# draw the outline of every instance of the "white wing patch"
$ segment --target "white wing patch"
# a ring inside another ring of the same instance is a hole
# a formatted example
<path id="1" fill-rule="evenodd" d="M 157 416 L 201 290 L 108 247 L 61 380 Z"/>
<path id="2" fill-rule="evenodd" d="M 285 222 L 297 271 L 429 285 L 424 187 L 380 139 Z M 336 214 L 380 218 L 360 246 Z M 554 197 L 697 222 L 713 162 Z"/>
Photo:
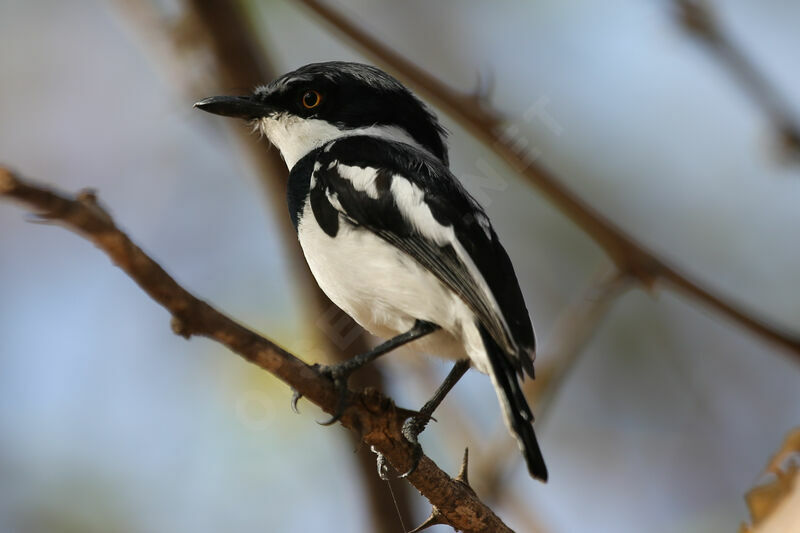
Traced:
<path id="1" fill-rule="evenodd" d="M 365 167 L 351 166 L 342 164 L 338 164 L 337 170 L 341 177 L 350 181 L 354 188 L 365 193 L 372 199 L 378 199 L 379 195 L 375 181 L 377 177 L 377 169 L 372 167 Z"/>
<path id="2" fill-rule="evenodd" d="M 456 241 L 454 232 L 452 227 L 443 225 L 436 221 L 429 206 L 424 200 L 424 191 L 404 177 L 399 175 L 393 175 L 390 189 L 396 204 L 406 220 L 423 235 L 439 245 L 451 244 Z"/>
<path id="3" fill-rule="evenodd" d="M 478 212 L 475 217 L 477 222 L 483 230 L 486 236 L 491 240 L 492 238 L 491 224 L 488 218 L 484 213 Z"/>
<path id="4" fill-rule="evenodd" d="M 466 267 L 473 282 L 478 286 L 480 294 L 485 301 L 488 307 L 499 320 L 506 338 L 504 349 L 515 352 L 517 348 L 501 310 L 493 294 L 477 266 L 457 238 L 453 226 L 444 225 L 438 222 L 433 215 L 430 207 L 424 199 L 425 194 L 423 190 L 407 179 L 400 175 L 393 175 L 390 189 L 396 204 L 404 218 L 423 236 L 440 246 L 451 245 L 462 264 Z M 479 223 L 485 232 L 490 236 L 490 228 L 488 218 L 481 213 L 483 224 L 479 218 Z"/>
<path id="5" fill-rule="evenodd" d="M 331 193 L 330 191 L 326 191 L 326 197 L 331 205 L 340 213 L 345 213 L 338 198 L 338 193 Z"/>

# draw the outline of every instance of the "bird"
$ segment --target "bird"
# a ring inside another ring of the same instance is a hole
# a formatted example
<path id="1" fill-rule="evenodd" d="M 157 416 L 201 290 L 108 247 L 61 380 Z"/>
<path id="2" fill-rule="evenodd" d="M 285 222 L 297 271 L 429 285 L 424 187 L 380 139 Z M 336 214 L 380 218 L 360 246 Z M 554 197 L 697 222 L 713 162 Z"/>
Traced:
<path id="1" fill-rule="evenodd" d="M 534 379 L 535 338 L 531 320 L 511 261 L 485 211 L 449 169 L 447 134 L 434 112 L 401 82 L 375 66 L 351 62 L 335 61 L 307 64 L 245 95 L 208 97 L 194 106 L 209 113 L 246 120 L 279 151 L 288 169 L 287 205 L 303 254 L 318 285 L 329 299 L 369 332 L 388 341 L 339 365 L 316 366 L 340 388 L 340 405 L 329 424 L 342 415 L 348 376 L 355 370 L 406 343 L 415 350 L 456 361 L 451 372 L 429 402 L 403 426 L 403 434 L 415 447 L 414 469 L 421 451 L 417 438 L 444 397 L 470 367 L 490 377 L 509 431 L 516 439 L 531 476 L 546 482 L 548 473 L 533 426 L 534 417 L 522 391 L 521 382 L 526 376 Z"/>

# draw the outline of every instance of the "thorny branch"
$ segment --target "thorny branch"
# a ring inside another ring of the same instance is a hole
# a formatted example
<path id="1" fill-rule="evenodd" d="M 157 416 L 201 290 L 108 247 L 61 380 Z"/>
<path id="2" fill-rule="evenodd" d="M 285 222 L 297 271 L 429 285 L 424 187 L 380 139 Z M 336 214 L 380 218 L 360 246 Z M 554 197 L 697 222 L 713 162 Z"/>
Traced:
<path id="1" fill-rule="evenodd" d="M 354 43 L 361 50 L 422 92 L 493 151 L 518 173 L 534 186 L 606 251 L 621 273 L 636 278 L 646 287 L 651 288 L 658 282 L 665 282 L 670 286 L 698 300 L 754 333 L 786 349 L 791 357 L 800 362 L 800 336 L 780 329 L 706 288 L 638 242 L 630 235 L 602 215 L 571 191 L 549 170 L 539 163 L 524 149 L 520 150 L 505 132 L 504 117 L 486 105 L 482 98 L 453 90 L 357 26 L 336 10 L 317 0 L 298 0 Z"/>
<path id="2" fill-rule="evenodd" d="M 152 298 L 172 314 L 173 331 L 185 337 L 200 336 L 219 342 L 248 361 L 270 372 L 327 412 L 332 413 L 338 405 L 338 396 L 331 382 L 297 357 L 265 338 L 239 324 L 185 290 L 157 263 L 132 242 L 116 225 L 109 213 L 98 203 L 93 191 L 83 191 L 73 199 L 23 179 L 0 166 L 0 196 L 15 200 L 36 211 L 45 220 L 59 223 L 92 242 L 104 252 Z M 475 494 L 469 486 L 445 473 L 429 457 L 423 456 L 416 470 L 406 479 L 432 503 L 447 523 L 464 532 L 499 533 L 511 531 Z M 405 471 L 411 466 L 412 448 L 401 435 L 402 422 L 412 412 L 396 407 L 390 399 L 372 388 L 360 393 L 348 393 L 349 406 L 341 419 L 341 424 L 359 434 L 364 444 L 383 454 L 398 471 Z"/>

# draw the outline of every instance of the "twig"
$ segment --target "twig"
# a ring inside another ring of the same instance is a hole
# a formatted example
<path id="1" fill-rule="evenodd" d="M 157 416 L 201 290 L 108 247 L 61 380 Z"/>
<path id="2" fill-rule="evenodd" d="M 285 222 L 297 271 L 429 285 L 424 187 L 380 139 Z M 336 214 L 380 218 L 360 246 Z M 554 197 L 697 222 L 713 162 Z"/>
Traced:
<path id="1" fill-rule="evenodd" d="M 600 214 L 562 184 L 552 172 L 536 162 L 532 156 L 508 139 L 501 126 L 505 122 L 501 115 L 475 99 L 475 96 L 456 92 L 355 25 L 337 11 L 316 0 L 298 0 L 354 43 L 357 47 L 422 92 L 510 165 L 517 172 L 538 189 L 556 206 L 604 249 L 620 271 L 637 279 L 647 287 L 651 287 L 657 282 L 662 281 L 700 301 L 756 334 L 786 349 L 791 357 L 800 362 L 800 337 L 796 334 L 784 331 L 714 293 L 675 268 L 639 243 L 634 238 Z"/>
<path id="2" fill-rule="evenodd" d="M 792 151 L 796 155 L 800 155 L 800 126 L 792 114 L 790 107 L 775 88 L 723 28 L 715 11 L 707 0 L 673 0 L 678 18 L 683 27 L 702 40 L 729 71 L 734 78 L 771 120 L 778 133 L 785 148 Z"/>
<path id="3" fill-rule="evenodd" d="M 201 336 L 217 341 L 249 361 L 270 372 L 328 413 L 335 411 L 338 401 L 332 383 L 294 355 L 222 314 L 181 287 L 165 270 L 138 247 L 118 228 L 110 215 L 97 201 L 95 194 L 89 191 L 81 192 L 73 199 L 23 179 L 0 166 L 0 196 L 17 201 L 38 212 L 43 219 L 59 223 L 92 242 L 104 252 L 152 298 L 172 314 L 174 331 L 184 337 Z M 417 469 L 406 479 L 435 506 L 451 526 L 462 531 L 493 533 L 511 531 L 471 490 L 439 469 L 430 458 L 423 456 Z M 341 420 L 342 425 L 357 432 L 365 444 L 382 453 L 398 471 L 405 471 L 411 464 L 412 450 L 401 434 L 402 422 L 411 413 L 396 407 L 390 399 L 373 389 L 348 395 L 348 407 Z"/>
<path id="4" fill-rule="evenodd" d="M 555 397 L 574 368 L 585 348 L 607 314 L 610 306 L 631 287 L 632 279 L 619 271 L 602 272 L 580 296 L 566 308 L 558 319 L 550 335 L 550 340 L 543 350 L 545 359 L 552 362 L 545 380 L 530 381 L 525 384 L 525 391 L 537 406 L 537 423 L 543 425 L 547 420 L 555 402 Z"/>

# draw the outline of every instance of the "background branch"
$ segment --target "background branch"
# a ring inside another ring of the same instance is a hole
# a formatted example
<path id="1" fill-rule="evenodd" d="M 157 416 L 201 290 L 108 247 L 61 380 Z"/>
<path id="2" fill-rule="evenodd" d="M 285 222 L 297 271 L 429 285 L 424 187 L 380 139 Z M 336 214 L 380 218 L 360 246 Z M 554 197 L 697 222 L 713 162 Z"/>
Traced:
<path id="1" fill-rule="evenodd" d="M 685 28 L 701 40 L 753 100 L 756 105 L 762 109 L 774 126 L 784 147 L 796 156 L 800 156 L 800 127 L 789 106 L 777 90 L 747 56 L 741 48 L 725 30 L 714 8 L 705 0 L 674 0 L 678 20 Z"/>
<path id="2" fill-rule="evenodd" d="M 504 117 L 488 107 L 480 97 L 455 91 L 358 27 L 336 10 L 317 0 L 298 0 L 348 39 L 366 54 L 417 89 L 457 121 L 544 195 L 556 207 L 589 235 L 606 252 L 622 273 L 637 278 L 646 288 L 662 282 L 696 299 L 754 333 L 784 348 L 792 358 L 800 362 L 800 337 L 795 333 L 785 331 L 713 292 L 646 248 L 626 232 L 604 217 L 561 183 L 556 176 L 508 138 L 503 129 Z"/>
<path id="3" fill-rule="evenodd" d="M 579 361 L 581 355 L 613 303 L 631 286 L 632 279 L 616 271 L 603 271 L 559 316 L 539 359 L 547 364 L 537 366 L 537 379 L 525 381 L 524 390 L 531 403 L 536 405 L 536 425 L 539 432 L 548 419 L 555 403 L 556 396 Z M 504 495 L 503 481 L 512 464 L 517 464 L 519 454 L 515 453 L 516 444 L 502 431 L 498 431 L 473 466 L 473 477 L 480 492 L 492 501 L 500 501 Z"/>
<path id="4" fill-rule="evenodd" d="M 93 191 L 83 191 L 73 200 L 49 189 L 24 180 L 7 169 L 0 167 L 0 195 L 20 202 L 37 211 L 42 219 L 59 223 L 89 240 L 104 252 L 152 298 L 172 314 L 174 331 L 184 337 L 201 336 L 217 341 L 247 360 L 268 371 L 330 414 L 336 409 L 338 399 L 331 382 L 317 373 L 313 368 L 271 341 L 242 326 L 185 290 L 160 266 L 119 230 L 111 217 L 98 203 Z M 511 531 L 475 494 L 468 485 L 449 476 L 424 455 L 417 469 L 406 479 L 431 502 L 446 521 L 455 528 L 468 532 L 502 533 Z M 382 453 L 398 471 L 406 471 L 411 463 L 412 450 L 399 431 L 408 412 L 397 408 L 391 400 L 372 388 L 362 393 L 349 393 L 349 406 L 341 420 L 342 425 L 357 432 L 364 444 Z"/>

